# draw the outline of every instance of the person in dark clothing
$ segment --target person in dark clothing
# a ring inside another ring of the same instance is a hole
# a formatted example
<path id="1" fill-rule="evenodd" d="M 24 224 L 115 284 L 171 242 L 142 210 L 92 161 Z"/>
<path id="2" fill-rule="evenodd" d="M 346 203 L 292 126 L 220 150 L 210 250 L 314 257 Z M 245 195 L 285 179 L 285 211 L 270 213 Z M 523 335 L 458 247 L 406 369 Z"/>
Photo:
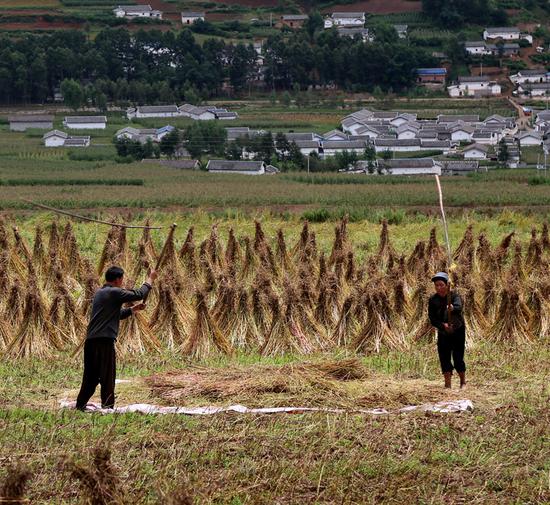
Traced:
<path id="1" fill-rule="evenodd" d="M 457 372 L 460 378 L 460 389 L 464 388 L 466 384 L 465 374 L 466 368 L 464 360 L 465 344 L 465 327 L 462 309 L 462 300 L 456 291 L 449 291 L 449 278 L 445 272 L 438 272 L 432 279 L 436 292 L 429 300 L 428 310 L 430 322 L 438 331 L 437 346 L 441 368 L 444 378 L 445 387 L 450 389 L 453 369 Z"/>
<path id="2" fill-rule="evenodd" d="M 147 281 L 137 290 L 127 290 L 122 288 L 124 272 L 122 268 L 113 266 L 106 271 L 105 278 L 106 282 L 94 295 L 91 314 L 84 347 L 84 368 L 81 388 L 76 401 L 76 409 L 84 410 L 89 400 L 93 395 L 98 384 L 101 386 L 101 402 L 103 408 L 113 408 L 115 402 L 114 389 L 115 391 L 116 363 L 115 342 L 118 335 L 120 320 L 128 318 L 134 313 L 145 308 L 145 304 L 141 303 L 128 308 L 122 308 L 122 304 L 142 300 L 146 298 L 157 275 L 154 270 L 149 271 Z"/>

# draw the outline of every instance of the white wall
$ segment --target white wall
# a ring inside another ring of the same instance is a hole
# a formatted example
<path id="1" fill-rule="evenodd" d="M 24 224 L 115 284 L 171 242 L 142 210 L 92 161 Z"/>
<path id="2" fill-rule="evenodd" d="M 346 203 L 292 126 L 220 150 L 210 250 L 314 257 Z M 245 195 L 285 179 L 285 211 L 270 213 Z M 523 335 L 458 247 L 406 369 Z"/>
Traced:
<path id="1" fill-rule="evenodd" d="M 486 159 L 486 155 L 487 154 L 482 151 L 475 149 L 473 149 L 466 152 L 464 152 L 464 159 Z"/>
<path id="2" fill-rule="evenodd" d="M 72 129 L 87 129 L 85 130 L 94 129 L 105 129 L 107 124 L 103 123 L 74 123 L 72 124 L 65 124 L 66 127 Z"/>
<path id="3" fill-rule="evenodd" d="M 64 145 L 65 139 L 57 136 L 53 136 L 46 139 L 45 139 L 44 143 L 46 147 L 59 147 Z"/>

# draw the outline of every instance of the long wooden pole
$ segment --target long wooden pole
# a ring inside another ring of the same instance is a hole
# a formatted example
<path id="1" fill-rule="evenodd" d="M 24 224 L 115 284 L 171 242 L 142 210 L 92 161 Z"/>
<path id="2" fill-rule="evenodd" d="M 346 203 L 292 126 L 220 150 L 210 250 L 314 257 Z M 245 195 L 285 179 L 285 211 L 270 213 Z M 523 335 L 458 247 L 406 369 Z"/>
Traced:
<path id="1" fill-rule="evenodd" d="M 91 218 L 66 211 L 42 204 L 40 204 L 24 198 L 21 198 L 21 200 L 34 206 L 60 214 L 68 216 L 85 221 L 117 227 L 131 229 L 163 229 L 164 227 L 143 226 L 139 225 L 129 225 L 120 223 L 112 222 Z"/>
<path id="2" fill-rule="evenodd" d="M 439 198 L 440 209 L 444 228 L 446 246 L 448 258 L 448 266 L 447 268 L 449 276 L 447 294 L 447 306 L 451 305 L 451 277 L 452 255 L 448 231 L 448 227 L 444 208 L 443 199 L 443 195 L 439 177 L 438 175 L 435 175 Z M 452 324 L 451 320 L 452 316 L 452 312 L 448 312 L 448 322 L 452 329 Z"/>

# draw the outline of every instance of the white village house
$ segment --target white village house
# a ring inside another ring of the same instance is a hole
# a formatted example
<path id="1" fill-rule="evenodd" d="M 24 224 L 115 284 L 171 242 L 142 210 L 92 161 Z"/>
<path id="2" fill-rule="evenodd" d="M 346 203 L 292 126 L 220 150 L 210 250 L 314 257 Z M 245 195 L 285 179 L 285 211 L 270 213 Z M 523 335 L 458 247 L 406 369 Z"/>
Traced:
<path id="1" fill-rule="evenodd" d="M 83 129 L 87 130 L 96 129 L 105 129 L 106 127 L 107 120 L 106 116 L 66 116 L 62 124 L 67 128 L 74 129 Z"/>
<path id="2" fill-rule="evenodd" d="M 464 45 L 465 50 L 468 54 L 477 56 L 482 55 L 491 55 L 491 50 L 487 46 L 487 44 L 483 41 L 466 41 Z"/>
<path id="3" fill-rule="evenodd" d="M 521 30 L 517 27 L 491 27 L 484 30 L 483 35 L 484 40 L 498 39 L 507 40 L 519 40 L 521 37 Z"/>
<path id="4" fill-rule="evenodd" d="M 538 146 L 542 145 L 542 140 L 543 142 L 542 136 L 539 132 L 533 131 L 527 131 L 517 135 L 518 144 L 522 147 L 534 146 Z"/>
<path id="5" fill-rule="evenodd" d="M 205 22 L 205 12 L 196 12 L 184 11 L 186 12 L 181 12 L 181 21 L 183 25 L 191 25 L 196 22 L 200 20 Z"/>
<path id="6" fill-rule="evenodd" d="M 531 97 L 548 97 L 550 94 L 550 82 L 541 82 L 537 83 L 529 83 L 519 84 L 517 88 L 517 94 L 530 96 Z M 513 93 L 516 94 L 516 92 Z"/>
<path id="7" fill-rule="evenodd" d="M 486 159 L 488 152 L 489 148 L 487 146 L 478 144 L 471 144 L 463 149 L 463 155 L 465 160 L 473 159 L 476 160 Z"/>
<path id="8" fill-rule="evenodd" d="M 45 147 L 59 147 L 64 145 L 65 141 L 68 137 L 67 133 L 57 130 L 52 130 L 43 135 L 43 138 Z"/>
<path id="9" fill-rule="evenodd" d="M 536 83 L 540 83 L 547 82 L 550 75 L 544 68 L 542 69 L 526 69 L 520 70 L 515 74 L 512 75 L 508 78 L 515 84 Z"/>
<path id="10" fill-rule="evenodd" d="M 10 131 L 25 131 L 28 129 L 49 129 L 53 128 L 54 115 L 25 114 L 16 114 L 8 117 L 9 127 L 10 125 Z"/>
<path id="11" fill-rule="evenodd" d="M 119 18 L 145 18 L 162 19 L 162 12 L 159 10 L 155 10 L 149 5 L 119 5 L 112 10 L 115 16 Z"/>
<path id="12" fill-rule="evenodd" d="M 340 27 L 363 27 L 365 23 L 365 12 L 333 12 L 330 17 L 325 18 L 324 23 L 324 29 L 332 28 L 333 26 Z"/>
<path id="13" fill-rule="evenodd" d="M 452 85 L 447 88 L 450 97 L 471 97 L 496 96 L 501 94 L 501 86 L 496 82 L 491 80 L 485 76 L 467 76 L 463 77 L 459 77 L 457 85 Z"/>

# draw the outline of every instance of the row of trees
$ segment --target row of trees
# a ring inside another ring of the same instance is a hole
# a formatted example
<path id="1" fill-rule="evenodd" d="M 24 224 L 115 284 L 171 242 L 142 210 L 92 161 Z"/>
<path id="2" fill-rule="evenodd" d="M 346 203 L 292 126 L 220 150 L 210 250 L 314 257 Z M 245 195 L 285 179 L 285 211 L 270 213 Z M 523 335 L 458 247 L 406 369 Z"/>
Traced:
<path id="1" fill-rule="evenodd" d="M 423 12 L 437 23 L 442 26 L 453 29 L 468 24 L 482 25 L 505 26 L 508 24 L 508 16 L 504 8 L 495 7 L 495 2 L 488 0 L 422 0 Z"/>
<path id="2" fill-rule="evenodd" d="M 209 39 L 199 46 L 189 28 L 179 32 L 139 31 L 134 34 L 123 28 L 102 30 L 92 41 L 80 31 L 61 31 L 50 34 L 29 34 L 15 38 L 8 35 L 0 36 L 0 86 L 3 91 L 0 102 L 44 102 L 64 80 L 71 83 L 71 89 L 65 89 L 76 103 L 89 101 L 101 106 L 107 102 L 127 100 L 137 103 L 171 102 L 183 99 L 196 102 L 200 96 L 207 98 L 221 93 L 223 84 L 228 81 L 236 91 L 248 90 L 255 83 L 273 89 L 304 89 L 313 84 L 327 85 L 336 84 L 346 89 L 369 90 L 375 88 L 401 90 L 414 84 L 416 67 L 435 64 L 427 52 L 401 42 L 391 27 L 382 25 L 376 29 L 376 42 L 367 44 L 358 38 L 340 37 L 335 30 L 323 30 L 317 15 L 301 30 L 288 36 L 278 34 L 267 39 L 260 59 L 252 45 L 226 44 L 223 40 Z"/>

